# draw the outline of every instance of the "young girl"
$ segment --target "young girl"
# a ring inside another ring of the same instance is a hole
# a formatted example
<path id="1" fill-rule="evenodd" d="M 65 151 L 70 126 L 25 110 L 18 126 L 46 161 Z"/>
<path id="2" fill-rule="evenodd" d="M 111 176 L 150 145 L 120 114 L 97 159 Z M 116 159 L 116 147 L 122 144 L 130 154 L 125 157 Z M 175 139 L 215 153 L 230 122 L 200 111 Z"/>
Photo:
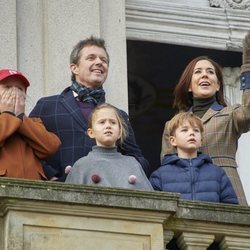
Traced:
<path id="1" fill-rule="evenodd" d="M 94 138 L 96 141 L 96 146 L 94 146 L 87 156 L 80 158 L 73 166 L 66 179 L 66 183 L 85 184 L 93 184 L 103 186 L 136 189 L 153 190 L 141 166 L 134 157 L 122 155 L 121 153 L 117 152 L 117 144 L 123 142 L 127 135 L 127 128 L 125 123 L 118 110 L 113 106 L 105 103 L 96 107 L 89 117 L 89 123 L 87 132 L 90 138 Z"/>
<path id="2" fill-rule="evenodd" d="M 24 114 L 25 108 L 25 95 L 27 87 L 31 84 L 21 72 L 14 70 L 4 69 L 6 70 L 0 70 L 0 177 L 8 177 L 32 179 L 46 179 L 40 161 L 53 154 L 57 150 L 61 143 L 56 135 L 47 131 L 39 118 L 29 118 Z"/>

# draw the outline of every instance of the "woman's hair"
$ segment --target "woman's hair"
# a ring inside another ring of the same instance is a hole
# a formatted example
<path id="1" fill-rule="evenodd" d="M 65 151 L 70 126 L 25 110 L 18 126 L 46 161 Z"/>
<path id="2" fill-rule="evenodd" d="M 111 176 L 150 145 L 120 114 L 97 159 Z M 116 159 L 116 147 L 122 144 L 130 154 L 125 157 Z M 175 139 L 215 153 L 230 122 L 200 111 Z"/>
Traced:
<path id="1" fill-rule="evenodd" d="M 168 122 L 167 127 L 167 133 L 168 137 L 171 136 L 175 135 L 175 132 L 177 128 L 181 126 L 186 122 L 187 122 L 193 127 L 198 127 L 203 134 L 204 129 L 202 121 L 200 118 L 191 112 L 181 112 L 176 115 Z"/>
<path id="2" fill-rule="evenodd" d="M 121 111 L 112 105 L 107 103 L 102 103 L 104 104 L 97 105 L 96 107 L 91 113 L 88 120 L 88 128 L 92 128 L 93 126 L 93 121 L 95 117 L 96 114 L 103 109 L 108 109 L 113 110 L 118 121 L 118 124 L 120 129 L 120 133 L 121 137 L 118 142 L 119 142 L 122 144 L 128 135 L 128 127 L 124 119 L 121 114 Z"/>
<path id="3" fill-rule="evenodd" d="M 206 56 L 201 56 L 195 58 L 187 65 L 180 78 L 178 83 L 175 88 L 174 93 L 175 98 L 174 96 L 173 108 L 177 108 L 180 111 L 186 111 L 192 106 L 193 102 L 193 97 L 191 92 L 189 92 L 189 88 L 191 83 L 192 78 L 194 69 L 197 62 L 202 60 L 206 60 L 208 61 L 214 66 L 216 75 L 218 80 L 218 84 L 220 85 L 220 89 L 216 93 L 216 99 L 218 103 L 224 106 L 227 106 L 226 102 L 224 98 L 224 93 L 223 86 L 224 86 L 222 70 L 220 65 L 210 58 Z"/>

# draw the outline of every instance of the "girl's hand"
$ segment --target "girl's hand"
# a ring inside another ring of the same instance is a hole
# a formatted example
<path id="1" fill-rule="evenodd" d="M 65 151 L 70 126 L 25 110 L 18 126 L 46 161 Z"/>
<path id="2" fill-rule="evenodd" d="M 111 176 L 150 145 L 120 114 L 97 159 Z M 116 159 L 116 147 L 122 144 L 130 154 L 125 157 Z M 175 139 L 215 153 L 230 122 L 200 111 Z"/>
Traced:
<path id="1" fill-rule="evenodd" d="M 14 88 L 7 88 L 3 90 L 0 95 L 0 111 L 2 112 L 6 111 L 10 112 L 15 113 L 15 109 L 16 95 L 16 90 L 15 92 Z"/>

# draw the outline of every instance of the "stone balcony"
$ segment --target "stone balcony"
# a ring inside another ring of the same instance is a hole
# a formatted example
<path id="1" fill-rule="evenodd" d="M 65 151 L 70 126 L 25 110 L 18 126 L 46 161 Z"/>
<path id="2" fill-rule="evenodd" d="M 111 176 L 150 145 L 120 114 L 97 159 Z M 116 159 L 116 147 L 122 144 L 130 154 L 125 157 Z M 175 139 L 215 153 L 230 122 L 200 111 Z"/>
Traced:
<path id="1" fill-rule="evenodd" d="M 194 250 L 207 249 L 214 241 L 222 249 L 250 249 L 250 208 L 234 205 L 226 205 L 187 201 L 180 200 L 178 194 L 161 192 L 146 192 L 134 190 L 109 188 L 79 185 L 71 185 L 63 183 L 0 178 L 0 250 L 7 250 L 126 250 L 165 250 L 166 243 L 175 237 L 179 249 Z"/>

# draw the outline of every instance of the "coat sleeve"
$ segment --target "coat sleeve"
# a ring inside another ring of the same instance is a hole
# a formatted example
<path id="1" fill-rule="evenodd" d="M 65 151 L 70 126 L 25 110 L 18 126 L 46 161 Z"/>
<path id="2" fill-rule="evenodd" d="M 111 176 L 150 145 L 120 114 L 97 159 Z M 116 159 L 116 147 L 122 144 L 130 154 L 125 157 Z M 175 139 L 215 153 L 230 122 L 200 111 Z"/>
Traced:
<path id="1" fill-rule="evenodd" d="M 53 177 L 58 177 L 56 176 L 60 173 L 59 172 L 45 161 L 41 161 L 43 169 L 44 172 L 48 180 L 49 180 Z M 58 179 L 58 181 L 64 181 L 64 179 L 60 180 L 62 179 Z"/>
<path id="2" fill-rule="evenodd" d="M 16 132 L 21 125 L 22 121 L 20 119 L 13 115 L 6 113 L 1 113 L 0 116 L 0 146 L 1 148 L 4 144 L 5 140 L 9 138 L 12 134 L 16 133 Z"/>
<path id="3" fill-rule="evenodd" d="M 150 174 L 150 166 L 148 160 L 144 158 L 140 149 L 136 142 L 134 132 L 131 125 L 129 121 L 128 115 L 123 111 L 121 111 L 121 113 L 124 119 L 127 124 L 128 128 L 128 132 L 129 132 L 128 136 L 123 143 L 122 146 L 119 146 L 118 149 L 123 155 L 127 155 L 132 156 L 140 163 L 143 169 L 147 176 L 151 175 Z"/>
<path id="4" fill-rule="evenodd" d="M 248 132 L 250 129 L 250 32 L 249 30 L 242 42 L 243 51 L 242 52 L 242 63 L 241 67 L 240 86 L 240 90 L 243 90 L 242 101 L 242 105 L 241 105 L 233 111 L 233 118 L 235 129 L 240 136 L 243 133 Z"/>
<path id="5" fill-rule="evenodd" d="M 237 197 L 230 180 L 226 174 L 223 169 L 220 168 L 221 172 L 221 181 L 220 200 L 221 203 L 238 204 L 239 204 Z"/>
<path id="6" fill-rule="evenodd" d="M 61 144 L 60 140 L 54 133 L 47 131 L 40 118 L 30 118 L 24 115 L 22 124 L 19 128 L 18 131 L 23 137 L 33 150 L 36 156 L 41 159 L 44 159 L 51 155 L 55 153 Z"/>
<path id="7" fill-rule="evenodd" d="M 49 180 L 53 177 L 59 177 L 58 181 L 65 181 L 65 176 L 64 174 L 61 178 L 60 174 L 61 173 L 57 170 L 52 166 L 45 160 L 40 162 L 42 162 L 43 169 L 46 176 Z M 43 115 L 42 114 L 43 106 L 45 102 L 44 101 L 43 102 L 44 98 L 40 98 L 37 103 L 31 112 L 30 111 L 29 117 L 34 118 L 38 118 L 42 119 Z"/>
<path id="8" fill-rule="evenodd" d="M 249 131 L 250 129 L 250 72 L 245 72 L 240 75 L 241 82 L 241 90 L 243 90 L 242 101 L 242 105 L 234 105 L 235 107 L 232 113 L 232 117 L 234 124 L 236 132 L 240 135 Z"/>
<path id="9" fill-rule="evenodd" d="M 160 172 L 161 171 L 157 170 L 153 172 L 150 177 L 149 180 L 151 184 L 154 189 L 155 190 L 159 191 L 163 191 L 162 188 L 162 183 L 161 179 Z"/>

